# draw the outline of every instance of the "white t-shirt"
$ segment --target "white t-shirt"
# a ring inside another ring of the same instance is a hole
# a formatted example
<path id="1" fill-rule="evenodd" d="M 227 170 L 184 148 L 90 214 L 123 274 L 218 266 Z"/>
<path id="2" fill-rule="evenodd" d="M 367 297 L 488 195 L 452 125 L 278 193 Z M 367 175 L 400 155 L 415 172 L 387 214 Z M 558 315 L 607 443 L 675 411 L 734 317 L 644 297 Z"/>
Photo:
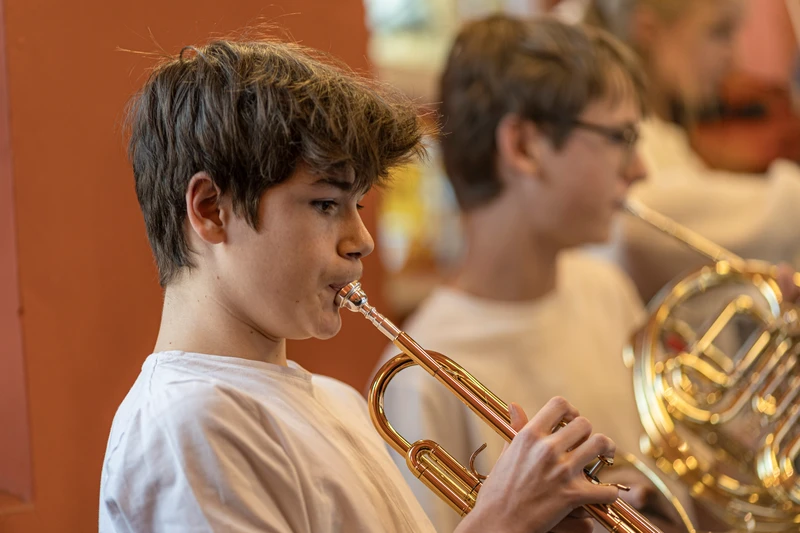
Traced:
<path id="1" fill-rule="evenodd" d="M 619 448 L 639 455 L 639 438 L 643 433 L 636 409 L 630 370 L 624 366 L 621 351 L 630 334 L 644 317 L 644 310 L 629 279 L 611 264 L 572 250 L 559 259 L 557 288 L 545 297 L 529 302 L 507 302 L 478 298 L 447 287 L 437 288 L 402 328 L 423 347 L 446 355 L 458 363 L 507 403 L 516 402 L 532 417 L 552 396 L 562 395 L 592 422 L 594 430 L 612 437 Z M 421 438 L 437 441 L 464 465 L 472 454 L 484 441 L 489 447 L 478 456 L 476 467 L 480 473 L 488 473 L 501 452 L 504 441 L 448 391 L 417 366 L 399 373 L 388 386 L 385 398 L 385 408 L 391 424 L 411 442 Z M 452 532 L 459 522 L 459 516 L 402 467 L 409 484 L 439 533 Z M 399 351 L 391 345 L 381 358 L 380 365 Z M 404 466 L 404 458 L 392 454 L 399 466 Z"/>
<path id="2" fill-rule="evenodd" d="M 429 532 L 433 530 L 389 457 L 383 443 L 370 424 L 364 400 L 353 388 L 330 378 L 313 375 L 292 362 L 288 367 L 229 357 L 165 351 L 148 356 L 141 373 L 115 415 L 102 471 L 99 532 L 176 532 L 191 531 L 324 533 L 329 532 Z"/>
<path id="3" fill-rule="evenodd" d="M 647 206 L 671 218 L 716 243 L 747 259 L 758 259 L 775 263 L 785 261 L 800 268 L 800 167 L 792 162 L 780 160 L 773 163 L 765 175 L 741 174 L 708 169 L 690 146 L 686 133 L 680 127 L 652 117 L 642 124 L 639 150 L 648 171 L 648 177 L 631 188 L 630 195 Z M 612 244 L 600 250 L 630 273 L 643 294 L 650 296 L 675 277 L 708 262 L 705 258 L 631 216 L 622 215 L 617 218 Z"/>

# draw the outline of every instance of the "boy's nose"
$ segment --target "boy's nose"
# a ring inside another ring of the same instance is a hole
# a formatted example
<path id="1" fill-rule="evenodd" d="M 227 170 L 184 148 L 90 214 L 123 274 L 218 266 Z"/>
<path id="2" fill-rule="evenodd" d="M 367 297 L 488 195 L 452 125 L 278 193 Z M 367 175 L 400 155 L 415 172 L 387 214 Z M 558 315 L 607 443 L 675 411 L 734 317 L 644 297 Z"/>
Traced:
<path id="1" fill-rule="evenodd" d="M 370 254 L 374 249 L 374 241 L 371 235 L 360 216 L 356 214 L 356 219 L 351 226 L 351 229 L 347 236 L 342 240 L 340 247 L 340 254 L 351 259 L 360 259 Z"/>

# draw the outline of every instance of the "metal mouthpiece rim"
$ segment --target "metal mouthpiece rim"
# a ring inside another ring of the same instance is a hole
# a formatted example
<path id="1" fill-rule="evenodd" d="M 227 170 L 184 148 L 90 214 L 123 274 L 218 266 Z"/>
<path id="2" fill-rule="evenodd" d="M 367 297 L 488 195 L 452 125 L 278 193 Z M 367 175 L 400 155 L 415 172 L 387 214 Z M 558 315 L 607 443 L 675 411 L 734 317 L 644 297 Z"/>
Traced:
<path id="1" fill-rule="evenodd" d="M 361 288 L 361 284 L 357 281 L 353 281 L 342 287 L 335 298 L 335 302 L 340 308 L 344 307 L 352 311 L 356 311 L 365 304 L 367 303 L 367 297 Z"/>

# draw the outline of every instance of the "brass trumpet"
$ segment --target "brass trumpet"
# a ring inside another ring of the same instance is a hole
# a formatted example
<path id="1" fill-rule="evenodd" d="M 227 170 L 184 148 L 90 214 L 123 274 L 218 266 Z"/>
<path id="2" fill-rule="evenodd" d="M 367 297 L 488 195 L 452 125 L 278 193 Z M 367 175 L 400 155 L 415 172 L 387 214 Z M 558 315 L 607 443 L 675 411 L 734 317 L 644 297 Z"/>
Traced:
<path id="1" fill-rule="evenodd" d="M 408 466 L 418 478 L 463 516 L 473 509 L 483 478 L 473 468 L 464 466 L 433 441 L 425 440 L 410 443 L 392 427 L 385 415 L 383 407 L 383 392 L 394 375 L 412 365 L 419 365 L 446 387 L 509 443 L 517 433 L 511 426 L 508 406 L 459 365 L 443 355 L 425 350 L 369 304 L 359 282 L 352 282 L 341 289 L 336 299 L 339 306 L 362 314 L 403 352 L 389 361 L 381 368 L 372 384 L 369 395 L 369 408 L 372 421 L 381 435 L 397 452 L 406 457 Z M 611 505 L 597 504 L 583 506 L 591 516 L 609 531 L 619 533 L 661 533 L 658 529 L 623 500 L 619 499 Z M 584 470 L 588 481 L 598 483 L 597 474 L 604 465 L 611 464 L 611 460 L 600 457 L 594 465 Z"/>
<path id="2" fill-rule="evenodd" d="M 701 268 L 667 286 L 650 302 L 648 320 L 634 338 L 625 358 L 633 363 L 637 407 L 649 441 L 646 445 L 661 471 L 680 479 L 715 515 L 737 530 L 764 532 L 798 531 L 800 527 L 800 479 L 797 475 L 800 453 L 800 329 L 796 305 L 786 303 L 776 281 L 774 266 L 747 261 L 651 209 L 629 200 L 625 208 L 629 213 L 712 260 L 714 265 Z M 722 310 L 711 320 L 696 311 L 698 304 Z M 718 290 L 729 291 L 720 302 Z"/>

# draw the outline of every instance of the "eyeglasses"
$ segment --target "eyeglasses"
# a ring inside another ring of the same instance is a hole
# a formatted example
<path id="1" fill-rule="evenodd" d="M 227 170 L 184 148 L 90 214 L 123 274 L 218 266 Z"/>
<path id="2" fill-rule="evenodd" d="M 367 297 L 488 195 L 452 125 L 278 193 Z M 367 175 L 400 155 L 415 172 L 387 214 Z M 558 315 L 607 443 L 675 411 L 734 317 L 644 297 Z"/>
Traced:
<path id="1" fill-rule="evenodd" d="M 633 158 L 636 145 L 639 139 L 639 131 L 634 125 L 628 125 L 621 127 L 614 127 L 601 125 L 587 122 L 571 118 L 562 118 L 558 119 L 547 119 L 550 123 L 584 129 L 601 135 L 614 144 L 621 146 L 624 150 L 623 160 L 621 166 L 621 172 L 624 172 L 629 166 Z"/>
<path id="2" fill-rule="evenodd" d="M 620 127 L 610 127 L 582 121 L 575 119 L 571 119 L 567 121 L 572 126 L 581 128 L 598 133 L 616 144 L 622 145 L 628 149 L 632 149 L 636 144 L 639 138 L 639 133 L 637 128 L 631 125 Z"/>

